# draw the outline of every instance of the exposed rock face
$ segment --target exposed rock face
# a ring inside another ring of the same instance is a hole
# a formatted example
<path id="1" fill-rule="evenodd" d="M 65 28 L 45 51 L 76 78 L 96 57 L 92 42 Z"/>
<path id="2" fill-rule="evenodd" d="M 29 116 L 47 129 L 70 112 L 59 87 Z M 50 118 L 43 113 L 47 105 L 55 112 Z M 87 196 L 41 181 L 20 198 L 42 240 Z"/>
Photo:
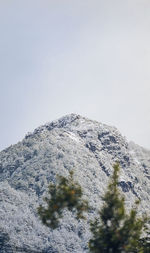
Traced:
<path id="1" fill-rule="evenodd" d="M 97 122 L 89 120 L 78 115 L 72 114 L 38 128 L 34 132 L 27 135 L 22 141 L 15 145 L 11 146 L 0 153 L 0 252 L 5 253 L 23 252 L 38 253 L 54 253 L 58 252 L 71 253 L 79 253 L 88 252 L 87 243 L 90 237 L 89 226 L 89 222 L 80 221 L 76 221 L 73 214 L 67 211 L 64 212 L 64 217 L 61 222 L 61 226 L 54 231 L 42 225 L 37 214 L 37 208 L 42 201 L 47 189 L 49 182 L 55 182 L 57 174 L 68 176 L 70 170 L 74 170 L 74 178 L 81 184 L 84 191 L 84 197 L 88 199 L 93 209 L 88 215 L 88 221 L 96 215 L 97 211 L 102 203 L 101 198 L 107 186 L 109 176 L 112 172 L 112 166 L 115 161 L 119 161 L 121 166 L 120 186 L 126 197 L 126 204 L 130 208 L 138 196 L 142 201 L 140 211 L 142 212 L 149 211 L 150 197 L 150 151 L 144 149 L 132 143 L 127 143 L 126 139 L 119 133 L 117 129 Z"/>

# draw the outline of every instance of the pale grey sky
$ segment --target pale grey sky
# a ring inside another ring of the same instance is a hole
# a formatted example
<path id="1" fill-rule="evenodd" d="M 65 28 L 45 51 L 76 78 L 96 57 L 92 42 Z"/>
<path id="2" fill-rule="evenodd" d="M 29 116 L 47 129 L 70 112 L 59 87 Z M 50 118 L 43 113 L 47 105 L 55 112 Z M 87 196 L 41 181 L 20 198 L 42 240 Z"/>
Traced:
<path id="1" fill-rule="evenodd" d="M 144 0 L 22 0 L 0 0 L 0 113 L 1 117 L 0 128 L 0 150 L 21 140 L 27 132 L 31 131 L 40 125 L 58 118 L 69 113 L 76 113 L 107 124 L 116 126 L 126 138 L 150 149 L 150 30 L 150 0 Z"/>

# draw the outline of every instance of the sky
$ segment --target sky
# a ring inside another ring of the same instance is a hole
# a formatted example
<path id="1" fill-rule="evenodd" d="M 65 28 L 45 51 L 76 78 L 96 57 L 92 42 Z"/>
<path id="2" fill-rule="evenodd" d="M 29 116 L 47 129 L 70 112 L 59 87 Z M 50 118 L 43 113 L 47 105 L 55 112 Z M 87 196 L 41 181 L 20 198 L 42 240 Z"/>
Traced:
<path id="1" fill-rule="evenodd" d="M 117 127 L 124 137 L 150 150 L 150 14 L 150 0 L 47 0 L 0 0 L 0 124 L 0 151 L 5 148 L 22 140 L 27 133 L 33 131 L 36 127 L 71 113 L 75 113 L 106 124 Z"/>

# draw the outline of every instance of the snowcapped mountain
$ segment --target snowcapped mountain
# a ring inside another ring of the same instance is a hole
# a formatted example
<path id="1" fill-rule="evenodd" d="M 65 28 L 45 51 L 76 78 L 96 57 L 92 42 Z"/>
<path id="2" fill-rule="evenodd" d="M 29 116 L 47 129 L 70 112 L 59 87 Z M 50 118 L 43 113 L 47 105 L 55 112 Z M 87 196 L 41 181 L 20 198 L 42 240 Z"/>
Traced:
<path id="1" fill-rule="evenodd" d="M 133 143 L 128 143 L 115 127 L 111 127 L 88 119 L 75 114 L 71 114 L 52 122 L 38 128 L 32 133 L 28 133 L 22 141 L 0 152 L 0 252 L 5 253 L 18 253 L 22 252 L 39 253 L 79 253 L 88 252 L 87 243 L 90 237 L 89 226 L 89 220 L 95 216 L 102 203 L 101 198 L 104 193 L 107 186 L 108 180 L 112 172 L 112 166 L 115 161 L 119 161 L 121 167 L 120 184 L 120 188 L 125 195 L 127 208 L 130 208 L 137 197 L 141 199 L 140 212 L 149 211 L 150 197 L 150 151 L 147 150 Z M 77 221 L 72 213 L 65 211 L 60 227 L 53 231 L 41 224 L 37 212 L 37 208 L 46 194 L 48 183 L 55 182 L 57 174 L 68 177 L 70 169 L 74 171 L 74 177 L 81 185 L 84 191 L 84 198 L 89 200 L 89 203 L 93 206 L 93 210 L 88 215 L 88 221 Z"/>

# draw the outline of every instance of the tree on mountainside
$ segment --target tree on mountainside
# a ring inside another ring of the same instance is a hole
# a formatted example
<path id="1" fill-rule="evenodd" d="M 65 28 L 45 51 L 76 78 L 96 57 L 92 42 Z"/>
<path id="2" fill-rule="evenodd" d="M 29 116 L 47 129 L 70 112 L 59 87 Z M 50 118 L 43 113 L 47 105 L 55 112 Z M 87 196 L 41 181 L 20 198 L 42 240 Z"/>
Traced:
<path id="1" fill-rule="evenodd" d="M 119 168 L 119 164 L 116 163 L 113 167 L 114 167 L 114 171 L 109 184 L 106 192 L 102 199 L 104 203 L 102 207 L 99 212 L 99 217 L 91 222 L 91 227 L 92 237 L 89 242 L 89 251 L 96 253 L 150 253 L 150 242 L 148 238 L 148 234 L 145 229 L 146 225 L 148 219 L 146 215 L 141 218 L 137 216 L 137 208 L 139 204 L 139 200 L 135 202 L 135 207 L 131 209 L 127 215 L 125 208 L 125 199 L 121 194 L 118 188 Z M 68 179 L 64 177 L 59 177 L 57 185 L 50 184 L 49 189 L 50 198 L 44 198 L 47 204 L 46 208 L 41 206 L 37 209 L 43 224 L 53 229 L 57 228 L 59 225 L 59 220 L 63 217 L 63 213 L 64 207 L 71 211 L 75 211 L 77 219 L 84 218 L 83 212 L 90 210 L 88 202 L 82 199 L 83 192 L 81 187 L 78 183 L 73 181 L 73 173 L 71 172 Z M 144 230 L 145 230 L 146 236 L 142 239 L 142 234 Z"/>
<path id="2" fill-rule="evenodd" d="M 85 219 L 85 217 L 83 213 L 88 210 L 88 203 L 87 201 L 82 199 L 83 192 L 81 187 L 78 183 L 73 180 L 73 172 L 71 171 L 68 179 L 62 176 L 58 176 L 58 180 L 57 184 L 50 184 L 49 186 L 49 190 L 50 198 L 45 197 L 46 204 L 47 202 L 47 207 L 40 206 L 38 209 L 38 213 L 43 223 L 44 224 L 49 227 L 53 229 L 57 228 L 59 225 L 59 221 L 63 216 L 63 211 L 64 209 L 68 209 L 70 211 L 74 211 L 76 214 L 76 218 L 79 219 Z"/>
<path id="3" fill-rule="evenodd" d="M 107 190 L 103 198 L 104 203 L 99 213 L 99 218 L 96 218 L 91 224 L 91 231 L 93 235 L 92 239 L 90 239 L 89 244 L 90 251 L 96 253 L 122 253 L 126 252 L 145 253 L 143 245 L 140 243 L 140 239 L 144 230 L 147 220 L 147 216 L 140 218 L 137 215 L 137 207 L 140 202 L 136 200 L 135 207 L 130 210 L 129 214 L 126 213 L 125 208 L 125 199 L 121 194 L 118 189 L 118 182 L 119 164 L 114 164 L 114 171 L 110 182 Z"/>

